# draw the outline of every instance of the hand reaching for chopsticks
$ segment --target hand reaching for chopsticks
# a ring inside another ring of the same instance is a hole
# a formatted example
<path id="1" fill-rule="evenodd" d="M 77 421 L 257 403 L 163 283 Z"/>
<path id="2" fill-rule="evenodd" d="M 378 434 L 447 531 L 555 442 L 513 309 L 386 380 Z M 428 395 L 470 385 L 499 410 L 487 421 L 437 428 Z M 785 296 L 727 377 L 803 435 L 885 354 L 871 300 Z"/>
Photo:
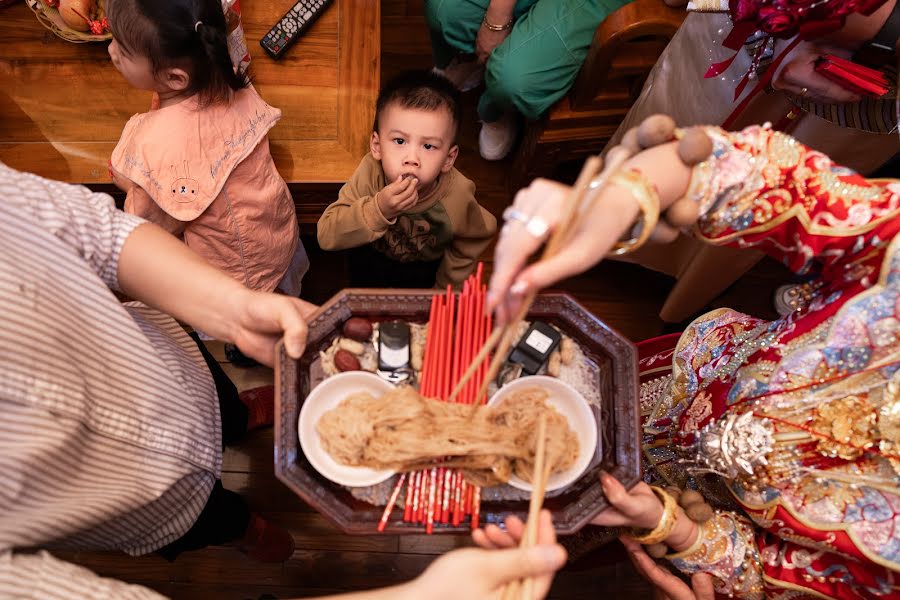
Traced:
<path id="1" fill-rule="evenodd" d="M 530 577 L 535 579 L 534 598 L 541 599 L 547 594 L 554 573 L 566 563 L 566 552 L 556 541 L 556 534 L 548 511 L 542 511 L 538 531 L 537 545 L 527 549 L 516 547 L 525 530 L 524 522 L 514 517 L 506 520 L 507 529 L 506 533 L 492 525 L 473 533 L 473 539 L 482 548 L 469 548 L 453 551 L 435 561 L 419 578 L 407 584 L 409 594 L 402 597 L 434 600 L 466 598 L 479 599 L 500 598 L 503 589 L 509 582 Z"/>

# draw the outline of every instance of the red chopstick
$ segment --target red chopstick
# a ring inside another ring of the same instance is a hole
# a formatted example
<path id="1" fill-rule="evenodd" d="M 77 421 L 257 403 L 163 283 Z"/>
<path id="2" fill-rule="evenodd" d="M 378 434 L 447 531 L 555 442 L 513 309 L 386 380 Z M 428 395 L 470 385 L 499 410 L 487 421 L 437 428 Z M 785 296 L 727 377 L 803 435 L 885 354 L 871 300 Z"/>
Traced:
<path id="1" fill-rule="evenodd" d="M 475 273 L 464 282 L 461 293 L 457 296 L 449 285 L 445 293 L 433 295 L 430 309 L 427 336 L 420 379 L 420 391 L 424 397 L 446 399 L 454 386 L 489 336 L 492 316 L 484 311 L 486 287 L 482 282 L 483 264 L 479 263 Z M 458 525 L 471 514 L 473 529 L 478 526 L 480 511 L 480 488 L 468 484 L 459 470 L 434 467 L 430 469 L 402 474 L 394 488 L 378 526 L 378 531 L 383 531 L 405 481 L 406 489 L 403 520 L 407 522 L 425 523 L 427 533 L 433 533 L 434 522 Z M 483 382 L 489 362 L 483 361 L 478 370 L 457 397 L 456 402 L 472 404 L 476 401 L 475 395 Z"/>
<path id="2" fill-rule="evenodd" d="M 379 532 L 383 532 L 385 528 L 391 512 L 395 504 L 407 475 L 406 473 L 402 473 L 395 487 L 379 522 L 377 529 Z"/>

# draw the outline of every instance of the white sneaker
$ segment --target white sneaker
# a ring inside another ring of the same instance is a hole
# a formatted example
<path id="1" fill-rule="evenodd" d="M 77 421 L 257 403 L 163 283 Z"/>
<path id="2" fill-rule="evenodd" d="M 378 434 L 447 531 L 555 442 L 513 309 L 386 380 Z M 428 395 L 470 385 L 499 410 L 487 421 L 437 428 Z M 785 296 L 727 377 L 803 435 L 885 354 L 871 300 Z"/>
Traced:
<path id="1" fill-rule="evenodd" d="M 479 148 L 480 154 L 484 159 L 493 161 L 502 159 L 509 153 L 516 139 L 517 129 L 514 113 L 506 113 L 498 121 L 482 123 L 479 137 Z"/>
<path id="2" fill-rule="evenodd" d="M 440 69 L 434 66 L 433 71 L 444 76 L 448 79 L 462 92 L 467 92 L 472 90 L 479 86 L 482 82 L 484 77 L 484 65 L 477 60 L 462 62 L 455 57 L 446 68 Z"/>

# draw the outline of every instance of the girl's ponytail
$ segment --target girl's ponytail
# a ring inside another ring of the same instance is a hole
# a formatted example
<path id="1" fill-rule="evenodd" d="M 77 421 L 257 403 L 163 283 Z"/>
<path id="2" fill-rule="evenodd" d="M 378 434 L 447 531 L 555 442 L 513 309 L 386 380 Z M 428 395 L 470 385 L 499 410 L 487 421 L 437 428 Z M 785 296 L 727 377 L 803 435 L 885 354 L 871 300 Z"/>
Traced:
<path id="1" fill-rule="evenodd" d="M 227 43 L 226 25 L 219 1 L 215 0 L 219 10 L 212 19 L 213 23 L 209 25 L 205 21 L 199 20 L 196 33 L 207 65 L 195 65 L 193 77 L 199 79 L 198 84 L 201 101 L 212 102 L 227 99 L 231 91 L 235 91 L 245 88 L 249 85 L 249 79 L 245 71 L 236 71 L 231 59 Z"/>
<path id="2" fill-rule="evenodd" d="M 244 71 L 235 71 L 228 51 L 226 22 L 221 0 L 107 0 L 107 13 L 115 40 L 129 51 L 147 57 L 155 72 L 172 67 L 182 68 L 188 72 L 189 82 L 184 95 L 197 95 L 201 105 L 230 100 L 231 93 L 249 86 L 249 78 Z"/>

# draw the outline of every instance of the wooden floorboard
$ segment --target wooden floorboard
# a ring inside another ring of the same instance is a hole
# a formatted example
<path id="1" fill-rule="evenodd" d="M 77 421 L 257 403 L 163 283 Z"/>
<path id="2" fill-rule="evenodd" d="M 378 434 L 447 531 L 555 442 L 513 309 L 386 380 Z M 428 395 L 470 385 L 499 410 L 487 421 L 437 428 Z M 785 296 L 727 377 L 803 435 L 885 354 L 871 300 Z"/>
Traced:
<path id="1" fill-rule="evenodd" d="M 172 564 L 157 556 L 135 558 L 115 553 L 59 552 L 60 556 L 86 566 L 102 574 L 144 584 L 174 598 L 256 599 L 266 595 L 279 598 L 314 596 L 392 584 L 409 579 L 422 571 L 437 554 L 469 543 L 465 536 L 350 536 L 342 534 L 277 480 L 273 473 L 271 429 L 252 433 L 241 443 L 224 451 L 223 481 L 226 487 L 244 495 L 253 509 L 290 529 L 297 543 L 297 552 L 285 564 L 269 565 L 252 562 L 232 548 L 215 547 L 184 554 Z M 664 324 L 657 315 L 674 280 L 631 264 L 605 263 L 583 275 L 562 283 L 558 288 L 572 294 L 592 312 L 635 342 L 678 327 Z M 649 598 L 648 588 L 616 547 L 601 549 L 568 566 L 557 577 L 550 595 L 551 599 Z M 427 33 L 421 11 L 413 7 L 410 17 L 408 0 L 382 0 L 382 82 L 405 68 L 431 66 Z M 510 162 L 488 163 L 477 155 L 476 92 L 464 94 L 466 117 L 460 135 L 461 152 L 457 167 L 476 183 L 478 200 L 498 216 L 513 197 L 506 184 Z M 771 316 L 771 291 L 786 278 L 785 270 L 771 261 L 763 261 L 710 306 L 729 306 L 762 316 Z M 347 278 L 343 254 L 322 252 L 315 243 L 314 230 L 307 228 L 304 240 L 313 265 L 304 283 L 304 298 L 321 303 L 343 287 Z M 241 369 L 225 366 L 241 390 L 272 380 L 270 369 Z M 215 355 L 224 361 L 221 345 L 211 345 Z M 490 253 L 484 257 L 490 270 Z"/>

